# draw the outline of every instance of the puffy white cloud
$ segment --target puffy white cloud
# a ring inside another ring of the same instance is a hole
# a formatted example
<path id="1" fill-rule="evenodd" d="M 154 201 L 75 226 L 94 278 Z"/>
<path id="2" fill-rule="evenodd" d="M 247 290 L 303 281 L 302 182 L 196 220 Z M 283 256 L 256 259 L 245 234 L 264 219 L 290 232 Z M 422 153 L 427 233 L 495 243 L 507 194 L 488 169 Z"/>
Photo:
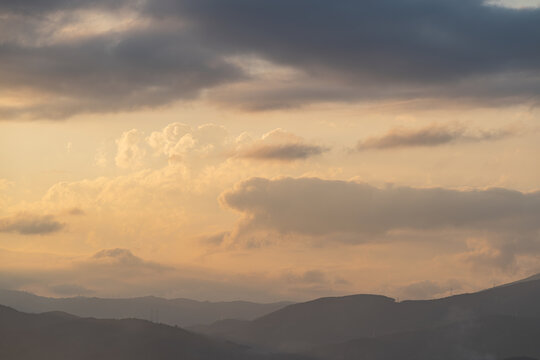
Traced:
<path id="1" fill-rule="evenodd" d="M 144 137 L 142 132 L 136 129 L 132 129 L 123 133 L 120 138 L 116 140 L 117 148 L 117 153 L 115 160 L 117 166 L 123 168 L 141 168 L 146 152 L 142 145 Z"/>
<path id="2" fill-rule="evenodd" d="M 232 142 L 227 130 L 222 126 L 211 124 L 205 124 L 195 128 L 185 124 L 179 123 L 171 123 L 161 131 L 152 132 L 147 139 L 148 144 L 154 149 L 156 153 L 167 156 L 170 161 L 175 162 L 181 161 L 186 162 L 192 158 L 208 157 L 215 156 L 224 156 L 227 148 Z"/>

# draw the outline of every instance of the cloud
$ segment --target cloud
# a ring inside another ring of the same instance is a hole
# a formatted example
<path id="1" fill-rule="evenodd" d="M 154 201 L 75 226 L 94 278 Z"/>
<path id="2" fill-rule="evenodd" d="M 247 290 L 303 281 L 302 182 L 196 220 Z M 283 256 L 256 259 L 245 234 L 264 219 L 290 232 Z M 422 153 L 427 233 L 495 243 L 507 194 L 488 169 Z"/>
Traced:
<path id="1" fill-rule="evenodd" d="M 111 2 L 102 0 L 79 0 L 75 1 L 63 0 L 49 0 L 45 1 L 37 0 L 23 0 L 19 1 L 15 0 L 8 0 L 0 2 L 0 12 L 7 13 L 19 13 L 29 15 L 41 14 L 51 12 L 55 12 L 63 10 L 76 9 L 82 9 L 101 8 L 109 10 L 121 7 L 133 2 L 130 0 L 124 0 Z"/>
<path id="2" fill-rule="evenodd" d="M 220 198 L 221 205 L 243 214 L 236 228 L 229 236 L 233 240 L 251 236 L 252 233 L 269 231 L 281 234 L 294 234 L 313 237 L 325 236 L 337 242 L 341 234 L 350 234 L 345 238 L 358 242 L 374 241 L 393 232 L 403 230 L 421 231 L 444 230 L 459 230 L 487 232 L 495 236 L 510 235 L 514 237 L 518 236 L 537 242 L 540 226 L 537 220 L 540 215 L 540 192 L 525 193 L 497 188 L 482 190 L 459 190 L 436 188 L 387 187 L 379 188 L 356 182 L 322 180 L 318 178 L 283 178 L 271 180 L 262 178 L 252 178 L 238 184 L 231 190 L 224 192 Z"/>
<path id="3" fill-rule="evenodd" d="M 305 159 L 316 156 L 328 151 L 329 149 L 323 146 L 305 143 L 302 138 L 281 129 L 276 129 L 264 135 L 261 139 L 253 142 L 248 142 L 239 148 L 237 152 L 237 157 L 258 160 L 270 160 L 285 161 L 285 162 Z"/>
<path id="4" fill-rule="evenodd" d="M 0 48 L 0 88 L 9 90 L 30 103 L 0 107 L 1 117 L 61 118 L 84 112 L 115 112 L 162 106 L 181 100 L 198 98 L 205 90 L 217 90 L 208 99 L 255 110 L 297 106 L 317 102 L 340 101 L 352 102 L 395 99 L 425 99 L 456 100 L 474 104 L 538 103 L 540 92 L 540 51 L 537 45 L 540 20 L 540 9 L 528 8 L 519 10 L 489 5 L 483 0 L 387 0 L 360 2 L 350 0 L 335 2 L 324 0 L 277 1 L 255 0 L 171 0 L 106 2 L 102 1 L 26 1 L 2 1 L 0 13 L 18 31 L 4 31 Z M 115 14 L 112 29 L 97 33 L 87 32 L 77 35 L 81 28 L 74 15 L 78 11 L 92 11 L 99 15 Z M 253 74 L 248 63 L 234 62 L 233 58 L 255 58 L 271 65 L 267 69 Z M 272 76 L 275 68 L 292 69 L 286 77 Z M 126 9 L 131 12 L 129 26 L 123 26 Z M 229 88 L 239 83 L 242 88 Z"/>
<path id="5" fill-rule="evenodd" d="M 288 299 L 306 299 L 331 294 L 343 294 L 345 282 L 332 274 L 323 273 L 319 270 L 312 270 L 297 272 L 278 268 L 273 272 L 227 272 L 200 267 L 177 264 L 172 266 L 148 260 L 135 255 L 128 249 L 105 249 L 92 255 L 74 258 L 64 258 L 50 255 L 34 261 L 30 265 L 21 263 L 16 267 L 7 267 L 0 263 L 0 288 L 23 290 L 48 296 L 64 296 L 89 295 L 103 297 L 127 297 L 152 295 L 170 298 L 187 298 L 218 301 L 247 300 L 265 302 Z M 12 260 L 19 253 L 5 252 L 0 249 L 3 258 Z M 49 266 L 54 263 L 54 267 Z"/>
<path id="6" fill-rule="evenodd" d="M 75 216 L 82 216 L 86 214 L 85 211 L 79 208 L 75 207 L 71 208 L 72 209 L 67 210 L 67 214 Z"/>
<path id="7" fill-rule="evenodd" d="M 225 153 L 232 141 L 227 130 L 222 126 L 211 124 L 205 124 L 195 128 L 182 123 L 175 122 L 168 125 L 161 131 L 155 131 L 146 139 L 148 144 L 153 148 L 156 153 L 167 156 L 170 162 L 188 162 L 188 160 L 204 158 L 208 159 L 212 157 L 221 158 L 225 158 Z"/>
<path id="8" fill-rule="evenodd" d="M 301 81 L 290 81 L 291 86 L 282 86 L 268 98 L 268 87 L 259 89 L 265 94 L 259 98 L 261 103 L 251 102 L 250 108 L 261 108 L 297 105 L 304 103 L 339 99 L 360 101 L 381 98 L 444 98 L 478 100 L 489 102 L 496 98 L 525 102 L 540 95 L 539 67 L 540 51 L 535 47 L 540 21 L 540 10 L 534 9 L 517 10 L 490 6 L 479 0 L 398 1 L 394 0 L 360 2 L 350 1 L 341 2 L 301 0 L 292 4 L 287 1 L 204 0 L 164 1 L 148 3 L 151 12 L 164 16 L 178 16 L 191 24 L 206 41 L 236 53 L 254 54 L 274 64 L 292 67 L 305 74 Z M 318 85 L 302 86 L 309 78 L 318 80 Z M 258 94 L 250 95 L 248 90 L 244 95 L 254 99 Z"/>
<path id="9" fill-rule="evenodd" d="M 295 161 L 293 160 L 303 159 L 322 154 L 326 149 L 320 146 L 300 144 L 285 144 L 283 145 L 267 145 L 255 146 L 249 149 L 240 154 L 240 157 L 251 159 L 263 160 Z"/>
<path id="10" fill-rule="evenodd" d="M 128 249 L 116 248 L 112 249 L 104 249 L 94 254 L 90 259 L 83 263 L 85 266 L 96 267 L 94 266 L 103 267 L 116 267 L 124 269 L 150 270 L 154 270 L 158 271 L 171 269 L 167 267 L 153 262 L 146 261 L 136 256 Z"/>
<path id="11" fill-rule="evenodd" d="M 372 150 L 377 150 L 410 147 L 433 147 L 458 142 L 477 142 L 498 140 L 517 135 L 517 129 L 513 128 L 500 129 L 484 131 L 468 132 L 466 128 L 458 126 L 453 126 L 433 124 L 423 128 L 417 129 L 396 128 L 392 129 L 382 136 L 369 138 L 359 142 L 356 147 L 357 151 Z"/>
<path id="12" fill-rule="evenodd" d="M 142 162 L 146 152 L 142 146 L 141 146 L 144 138 L 142 132 L 136 129 L 132 129 L 123 133 L 120 138 L 116 140 L 117 148 L 117 153 L 115 160 L 117 166 L 123 168 L 138 168 L 142 166 Z"/>
<path id="13" fill-rule="evenodd" d="M 220 54 L 205 47 L 196 40 L 178 30 L 160 29 L 153 27 L 100 34 L 70 41 L 42 42 L 35 44 L 23 44 L 13 41 L 0 43 L 0 89 L 8 89 L 13 93 L 23 95 L 34 94 L 40 96 L 24 97 L 26 101 L 37 98 L 36 102 L 0 107 L 0 114 L 5 118 L 21 117 L 42 118 L 63 118 L 80 113 L 89 112 L 94 113 L 124 111 L 164 105 L 181 99 L 192 99 L 198 96 L 201 90 L 226 82 L 233 82 L 243 77 L 241 69 L 224 60 Z"/>
<path id="14" fill-rule="evenodd" d="M 203 157 L 208 164 L 212 159 L 222 162 L 230 158 L 245 159 L 265 161 L 277 161 L 290 162 L 310 158 L 328 151 L 328 148 L 320 145 L 306 143 L 303 138 L 279 128 L 264 134 L 261 138 L 255 139 L 245 132 L 235 138 L 231 136 L 226 128 L 213 124 L 205 124 L 195 128 L 181 123 L 171 123 L 162 130 L 153 132 L 146 140 L 156 154 L 164 155 L 173 163 L 177 162 L 186 163 L 197 163 Z"/>
<path id="15" fill-rule="evenodd" d="M 45 235 L 57 232 L 63 229 L 65 225 L 55 219 L 55 217 L 51 215 L 37 215 L 25 213 L 23 213 L 9 217 L 0 218 L 0 232 L 13 232 L 25 235 Z"/>

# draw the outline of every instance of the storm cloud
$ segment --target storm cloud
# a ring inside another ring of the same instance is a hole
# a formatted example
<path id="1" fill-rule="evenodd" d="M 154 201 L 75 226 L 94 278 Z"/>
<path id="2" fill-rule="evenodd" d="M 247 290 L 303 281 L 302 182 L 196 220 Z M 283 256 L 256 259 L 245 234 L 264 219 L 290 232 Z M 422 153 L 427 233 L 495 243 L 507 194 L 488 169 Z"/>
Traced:
<path id="1" fill-rule="evenodd" d="M 198 98 L 204 89 L 217 89 L 208 99 L 254 110 L 296 106 L 315 102 L 399 99 L 458 99 L 469 103 L 482 102 L 494 105 L 538 102 L 540 93 L 540 10 L 531 8 L 517 10 L 485 4 L 482 0 L 383 0 L 356 1 L 302 0 L 292 2 L 283 0 L 189 0 L 123 1 L 119 2 L 54 0 L 46 1 L 1 2 L 0 11 L 8 23 L 16 25 L 15 30 L 3 31 L 0 44 L 0 88 L 27 94 L 39 94 L 46 98 L 42 102 L 0 107 L 1 117 L 7 119 L 23 115 L 35 118 L 61 118 L 84 112 L 110 112 L 162 106 L 181 100 Z M 66 39 L 54 38 L 68 25 L 77 24 L 47 19 L 50 14 L 65 14 L 86 9 L 99 12 L 116 11 L 119 17 L 125 7 L 135 14 L 134 26 Z M 285 66 L 297 72 L 292 78 L 268 84 L 267 80 L 248 75 L 249 69 L 231 58 L 254 57 L 266 61 L 272 66 Z M 219 90 L 220 86 L 243 83 L 245 88 Z"/>
<path id="2" fill-rule="evenodd" d="M 336 2 L 325 0 L 277 1 L 249 0 L 194 0 L 172 1 L 149 2 L 149 10 L 164 17 L 175 14 L 191 24 L 206 42 L 219 45 L 225 50 L 255 54 L 274 63 L 294 67 L 305 72 L 312 78 L 329 79 L 346 87 L 354 85 L 360 97 L 367 96 L 366 89 L 372 93 L 371 97 L 391 96 L 396 97 L 501 97 L 539 94 L 540 49 L 536 46 L 540 35 L 540 9 L 524 9 L 518 10 L 486 5 L 482 0 L 420 0 L 344 1 Z M 524 74 L 530 79 L 520 86 L 516 80 Z"/>
<path id="3" fill-rule="evenodd" d="M 34 90 L 56 98 L 51 104 L 41 104 L 19 108 L 1 108 L 0 112 L 13 115 L 42 116 L 52 118 L 60 118 L 82 112 L 108 112 L 163 105 L 179 99 L 195 98 L 202 89 L 241 77 L 240 69 L 224 61 L 214 52 L 199 45 L 194 40 L 182 35 L 164 31 L 135 31 L 116 34 L 107 34 L 73 42 L 48 45 L 26 46 L 19 44 L 8 43 L 0 44 L 0 87 L 15 90 Z"/>

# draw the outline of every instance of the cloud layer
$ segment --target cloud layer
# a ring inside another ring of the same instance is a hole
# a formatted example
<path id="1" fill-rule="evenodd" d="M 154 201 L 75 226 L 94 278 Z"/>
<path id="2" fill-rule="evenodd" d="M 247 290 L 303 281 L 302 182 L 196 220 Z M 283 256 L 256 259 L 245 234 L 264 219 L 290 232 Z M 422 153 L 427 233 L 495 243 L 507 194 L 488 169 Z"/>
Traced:
<path id="1" fill-rule="evenodd" d="M 114 5 L 101 1 L 46 1 L 3 2 L 0 11 L 6 22 L 17 27 L 16 36 L 6 31 L 0 39 L 0 90 L 14 92 L 27 103 L 2 106 L 0 113 L 4 119 L 27 115 L 33 117 L 64 117 L 82 112 L 102 112 L 121 111 L 160 106 L 180 100 L 197 98 L 204 89 L 218 89 L 207 98 L 232 105 L 255 109 L 295 106 L 320 101 L 355 101 L 395 99 L 460 99 L 470 103 L 480 101 L 491 104 L 537 102 L 540 92 L 540 51 L 537 46 L 540 35 L 540 10 L 528 8 L 519 10 L 487 5 L 482 0 L 405 0 L 353 1 L 303 0 L 299 1 L 231 0 L 162 0 L 142 2 L 125 0 Z M 112 25 L 98 33 L 87 32 L 75 21 L 84 11 L 113 16 Z M 251 57 L 267 62 L 266 70 L 255 75 L 246 59 Z M 287 68 L 293 71 L 283 79 L 270 76 L 273 68 Z M 245 87 L 219 91 L 219 87 L 239 82 Z M 31 104 L 27 101 L 30 94 L 38 95 Z"/>
<path id="2" fill-rule="evenodd" d="M 377 188 L 366 184 L 343 181 L 332 181 L 315 178 L 285 178 L 273 180 L 258 178 L 253 178 L 238 184 L 234 189 L 224 193 L 221 198 L 222 205 L 244 214 L 236 230 L 235 236 L 241 237 L 258 230 L 272 231 L 283 234 L 296 234 L 312 236 L 323 236 L 343 234 L 356 234 L 356 241 L 361 242 L 379 239 L 381 235 L 400 230 L 422 231 L 452 229 L 476 231 L 510 235 L 514 238 L 526 237 L 537 243 L 540 226 L 537 220 L 540 215 L 540 192 L 526 193 L 503 189 L 471 190 L 456 190 L 437 188 L 422 188 L 400 187 Z"/>

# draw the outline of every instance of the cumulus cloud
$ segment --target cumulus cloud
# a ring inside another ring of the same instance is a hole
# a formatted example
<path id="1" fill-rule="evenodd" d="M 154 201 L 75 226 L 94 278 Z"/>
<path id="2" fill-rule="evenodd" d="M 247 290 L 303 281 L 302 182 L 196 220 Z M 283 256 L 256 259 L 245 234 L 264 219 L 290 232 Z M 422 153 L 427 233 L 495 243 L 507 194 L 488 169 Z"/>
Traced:
<path id="1" fill-rule="evenodd" d="M 330 151 L 327 147 L 308 143 L 301 137 L 279 128 L 271 131 L 255 139 L 247 133 L 243 133 L 235 138 L 230 135 L 226 128 L 213 124 L 205 124 L 195 128 L 181 123 L 173 123 L 166 126 L 163 130 L 153 132 L 146 140 L 156 154 L 164 155 L 172 162 L 181 162 L 185 163 L 203 158 L 207 161 L 214 159 L 219 161 L 223 161 L 229 158 L 247 159 L 265 161 L 277 161 L 290 162 L 309 158 Z"/>
<path id="2" fill-rule="evenodd" d="M 25 235 L 44 235 L 54 233 L 62 230 L 65 225 L 57 220 L 51 215 L 38 215 L 26 213 L 22 213 L 17 215 L 9 217 L 0 218 L 0 232 L 13 232 Z"/>
<path id="3" fill-rule="evenodd" d="M 256 141 L 242 144 L 237 151 L 237 157 L 257 160 L 263 160 L 292 161 L 310 158 L 328 151 L 329 149 L 323 146 L 305 143 L 302 138 L 281 129 L 276 129 L 264 135 L 261 139 Z"/>
<path id="4" fill-rule="evenodd" d="M 465 127 L 434 124 L 418 129 L 395 128 L 390 130 L 385 134 L 379 137 L 372 137 L 359 142 L 356 147 L 357 151 L 372 150 L 377 150 L 408 147 L 433 147 L 458 142 L 477 142 L 498 140 L 517 135 L 518 132 L 516 128 L 509 128 L 490 130 L 468 131 Z"/>
<path id="5" fill-rule="evenodd" d="M 120 138 L 116 140 L 117 148 L 117 153 L 115 160 L 117 166 L 123 168 L 137 168 L 141 167 L 143 159 L 146 153 L 144 148 L 141 146 L 144 138 L 142 132 L 136 129 L 132 129 L 123 133 Z"/>
<path id="6" fill-rule="evenodd" d="M 179 123 L 171 123 L 162 130 L 153 132 L 146 140 L 156 153 L 167 156 L 170 162 L 186 161 L 189 158 L 194 158 L 222 156 L 232 141 L 227 130 L 222 126 L 211 124 L 205 124 L 195 128 L 185 124 Z"/>

